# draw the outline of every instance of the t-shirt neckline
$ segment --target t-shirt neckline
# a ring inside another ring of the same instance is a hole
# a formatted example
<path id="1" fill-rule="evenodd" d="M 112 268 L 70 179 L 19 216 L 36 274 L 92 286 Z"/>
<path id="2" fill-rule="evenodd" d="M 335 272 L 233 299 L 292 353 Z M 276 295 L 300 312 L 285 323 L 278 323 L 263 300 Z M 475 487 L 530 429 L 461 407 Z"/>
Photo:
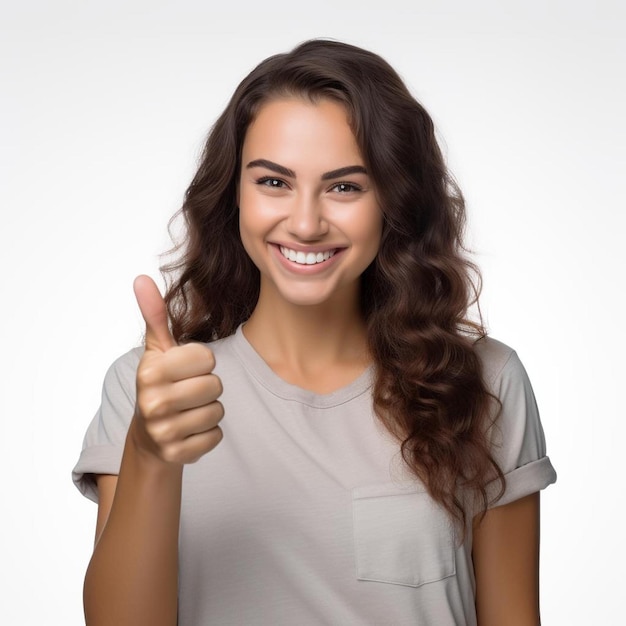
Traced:
<path id="1" fill-rule="evenodd" d="M 316 408 L 331 408 L 345 403 L 363 394 L 371 387 L 373 380 L 374 366 L 370 365 L 355 379 L 347 385 L 327 394 L 320 394 L 287 382 L 275 373 L 248 341 L 243 332 L 243 323 L 237 329 L 233 338 L 233 346 L 245 369 L 265 388 L 271 393 L 283 399 L 297 402 L 301 404 Z"/>

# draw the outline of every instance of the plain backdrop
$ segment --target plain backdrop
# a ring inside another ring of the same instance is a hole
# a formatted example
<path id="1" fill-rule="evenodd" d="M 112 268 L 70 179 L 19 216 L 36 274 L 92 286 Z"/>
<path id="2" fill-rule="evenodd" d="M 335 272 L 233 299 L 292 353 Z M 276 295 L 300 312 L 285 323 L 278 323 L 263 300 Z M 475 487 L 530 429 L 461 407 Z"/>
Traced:
<path id="1" fill-rule="evenodd" d="M 428 2 L 422 0 L 270 2 L 40 0 L 20 3 L 2 0 L 0 12 L 0 317 L 0 478 L 2 482 L 0 623 L 8 625 L 82 624 L 82 579 L 92 548 L 96 506 L 81 497 L 69 479 L 85 430 L 98 405 L 103 374 L 113 359 L 141 341 L 142 323 L 130 288 L 135 275 L 146 272 L 158 279 L 159 256 L 171 245 L 166 223 L 178 207 L 195 168 L 204 136 L 240 80 L 262 59 L 312 37 L 332 37 L 372 49 L 393 64 L 435 120 L 448 162 L 466 196 L 469 215 L 469 241 L 484 275 L 483 311 L 491 335 L 516 348 L 530 375 L 540 407 L 550 455 L 559 480 L 542 494 L 542 612 L 544 625 L 623 625 L 624 547 L 620 502 L 623 496 L 624 388 L 624 233 L 626 31 L 624 5 L 619 2 L 484 1 Z"/>

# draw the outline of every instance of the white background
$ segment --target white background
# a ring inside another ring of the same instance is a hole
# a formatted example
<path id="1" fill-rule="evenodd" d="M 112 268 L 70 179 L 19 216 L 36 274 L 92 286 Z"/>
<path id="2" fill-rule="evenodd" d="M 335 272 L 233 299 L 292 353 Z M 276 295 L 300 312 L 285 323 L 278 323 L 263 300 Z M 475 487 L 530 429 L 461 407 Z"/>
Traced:
<path id="1" fill-rule="evenodd" d="M 98 405 L 102 378 L 111 360 L 138 342 L 143 331 L 130 286 L 139 272 L 158 276 L 159 254 L 171 245 L 166 228 L 194 171 L 203 138 L 238 83 L 259 60 L 311 37 L 328 36 L 370 48 L 392 62 L 435 119 L 450 165 L 467 197 L 472 245 L 484 273 L 483 309 L 491 334 L 516 348 L 531 375 L 541 411 L 550 455 L 560 477 L 542 496 L 542 612 L 544 625 L 610 625 L 623 623 L 624 523 L 617 508 L 623 496 L 624 383 L 623 253 L 626 128 L 624 122 L 625 16 L 619 2 L 519 2 L 345 1 L 199 2 L 61 0 L 17 3 L 2 0 L 0 16 L 0 264 L 3 274 L 0 284 L 0 457 L 2 481 L 0 623 L 9 625 L 82 624 L 81 586 L 92 543 L 96 506 L 81 497 L 69 480 L 85 430 Z"/>

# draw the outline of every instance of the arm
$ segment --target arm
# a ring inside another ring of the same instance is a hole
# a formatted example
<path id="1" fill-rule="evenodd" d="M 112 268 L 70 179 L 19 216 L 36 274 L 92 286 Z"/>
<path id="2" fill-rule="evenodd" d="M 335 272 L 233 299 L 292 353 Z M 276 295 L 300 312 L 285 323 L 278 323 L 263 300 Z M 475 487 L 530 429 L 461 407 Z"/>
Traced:
<path id="1" fill-rule="evenodd" d="M 111 510 L 112 504 L 116 489 L 118 479 L 118 475 L 96 475 L 95 480 L 99 496 L 97 516 L 96 527 L 95 540 L 94 544 L 97 544 L 105 525 Z"/>
<path id="2" fill-rule="evenodd" d="M 146 323 L 146 348 L 137 370 L 136 381 L 137 393 L 135 410 L 127 434 L 119 476 L 98 476 L 99 502 L 95 547 L 85 578 L 84 603 L 87 626 L 176 626 L 178 611 L 178 544 L 183 466 L 196 460 L 216 446 L 223 436 L 218 424 L 223 414 L 223 408 L 217 400 L 221 393 L 221 381 L 212 373 L 215 363 L 211 349 L 199 343 L 177 346 L 169 332 L 165 304 L 153 282 L 144 278 L 137 281 L 135 287 L 138 302 Z"/>
<path id="3" fill-rule="evenodd" d="M 86 622 L 89 626 L 108 625 L 134 625 L 175 626 L 177 618 L 178 537 L 182 466 L 167 465 L 148 458 L 136 449 L 129 436 L 126 446 L 119 478 L 112 476 L 98 476 L 99 503 L 96 545 L 85 577 L 84 600 Z"/>
<path id="4" fill-rule="evenodd" d="M 476 580 L 476 604 L 479 626 L 536 626 L 540 624 L 539 601 L 539 493 L 534 493 L 516 501 L 488 510 L 481 522 L 479 515 L 475 518 L 473 532 L 473 557 Z"/>

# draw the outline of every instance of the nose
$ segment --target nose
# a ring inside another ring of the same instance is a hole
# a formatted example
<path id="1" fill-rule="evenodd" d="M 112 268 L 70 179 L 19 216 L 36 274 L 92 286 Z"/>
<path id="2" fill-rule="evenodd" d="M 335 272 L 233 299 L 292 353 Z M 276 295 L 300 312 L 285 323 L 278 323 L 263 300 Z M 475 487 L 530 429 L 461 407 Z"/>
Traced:
<path id="1" fill-rule="evenodd" d="M 287 221 L 287 230 L 293 236 L 301 240 L 306 241 L 318 240 L 328 233 L 329 227 L 324 215 L 323 204 L 318 198 L 306 195 L 298 195 L 294 199 L 290 208 L 290 212 Z"/>

